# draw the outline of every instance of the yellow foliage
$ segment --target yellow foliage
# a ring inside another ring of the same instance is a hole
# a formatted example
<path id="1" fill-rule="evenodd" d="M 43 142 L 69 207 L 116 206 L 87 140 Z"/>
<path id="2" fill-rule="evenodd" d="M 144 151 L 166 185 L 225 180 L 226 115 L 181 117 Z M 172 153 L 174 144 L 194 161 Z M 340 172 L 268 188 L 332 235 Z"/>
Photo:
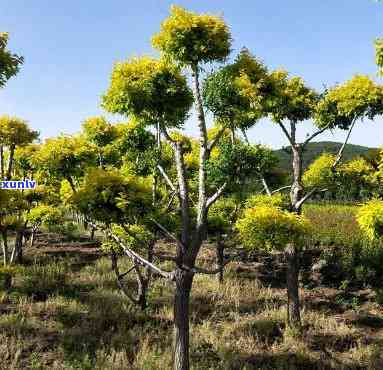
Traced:
<path id="1" fill-rule="evenodd" d="M 166 20 L 162 22 L 160 32 L 155 35 L 152 39 L 152 45 L 174 60 L 182 64 L 189 65 L 196 65 L 200 62 L 222 61 L 227 57 L 230 51 L 231 41 L 229 28 L 221 17 L 205 14 L 199 14 L 188 11 L 181 7 L 173 5 L 170 10 L 170 15 Z"/>
<path id="2" fill-rule="evenodd" d="M 360 207 L 356 215 L 357 221 L 361 229 L 364 233 L 368 239 L 373 240 L 383 236 L 383 200 L 377 199 L 373 199 Z"/>

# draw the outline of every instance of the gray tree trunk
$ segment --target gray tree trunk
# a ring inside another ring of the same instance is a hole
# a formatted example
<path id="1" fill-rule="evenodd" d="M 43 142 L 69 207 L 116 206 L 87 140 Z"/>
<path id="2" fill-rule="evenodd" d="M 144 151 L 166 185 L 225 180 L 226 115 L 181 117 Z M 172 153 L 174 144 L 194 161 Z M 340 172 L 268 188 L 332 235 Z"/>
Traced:
<path id="1" fill-rule="evenodd" d="M 174 323 L 173 346 L 174 350 L 173 359 L 173 370 L 189 370 L 189 305 L 190 295 L 193 278 L 194 276 L 178 268 L 176 272 L 175 283 L 174 310 Z"/>
<path id="2" fill-rule="evenodd" d="M 12 175 L 13 164 L 14 158 L 15 146 L 13 143 L 10 147 L 9 158 L 8 163 L 8 167 L 6 177 L 7 180 L 10 180 Z"/>
<path id="3" fill-rule="evenodd" d="M 286 279 L 287 283 L 288 299 L 287 320 L 290 327 L 301 327 L 300 310 L 299 287 L 299 259 L 298 252 L 295 246 L 287 246 L 286 250 L 287 274 Z M 302 159 L 303 149 L 301 145 L 296 143 L 296 125 L 293 121 L 291 124 L 291 137 L 293 144 L 291 147 L 292 151 L 292 159 L 293 181 L 290 193 L 290 196 L 292 211 L 300 215 L 302 206 L 299 202 L 304 195 L 304 188 L 302 182 L 302 174 L 303 170 L 302 163 Z"/>
<path id="4" fill-rule="evenodd" d="M 300 309 L 299 290 L 299 280 L 298 282 L 299 271 L 298 254 L 295 247 L 292 245 L 288 245 L 285 250 L 285 254 L 287 263 L 287 269 L 286 278 L 288 297 L 287 317 L 287 321 L 289 326 L 299 328 L 301 325 Z"/>

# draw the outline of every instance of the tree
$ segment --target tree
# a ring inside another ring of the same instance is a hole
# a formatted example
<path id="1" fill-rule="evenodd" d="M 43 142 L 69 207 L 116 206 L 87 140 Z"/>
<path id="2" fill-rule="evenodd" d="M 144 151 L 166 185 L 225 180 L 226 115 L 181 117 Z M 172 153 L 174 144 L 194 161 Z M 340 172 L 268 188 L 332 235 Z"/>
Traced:
<path id="1" fill-rule="evenodd" d="M 382 97 L 383 89 L 367 77 L 358 75 L 341 85 L 336 86 L 319 95 L 305 85 L 302 79 L 297 77 L 289 78 L 287 72 L 281 71 L 273 71 L 269 76 L 272 88 L 266 104 L 269 114 L 274 122 L 278 124 L 291 146 L 292 176 L 292 183 L 290 187 L 291 210 L 300 215 L 304 203 L 317 192 L 324 189 L 313 188 L 306 192 L 302 179 L 303 174 L 302 157 L 305 148 L 308 143 L 326 130 L 337 128 L 347 130 L 346 138 L 332 165 L 334 171 L 342 158 L 343 152 L 356 122 L 366 117 L 372 119 L 377 115 L 382 113 L 383 103 Z M 293 293 L 299 290 L 294 288 L 289 294 L 290 325 L 300 327 L 299 295 Z M 286 250 L 286 257 L 288 261 L 288 271 L 295 276 L 289 278 L 298 284 L 298 278 L 299 268 L 297 251 L 291 243 Z M 304 142 L 300 143 L 297 138 L 297 129 L 299 124 L 313 117 L 317 129 L 314 133 L 308 136 Z M 251 76 L 241 76 L 243 93 L 257 104 L 259 88 L 256 84 L 251 83 Z"/>
<path id="2" fill-rule="evenodd" d="M 145 225 L 150 222 L 150 217 L 154 210 L 151 203 L 149 179 L 133 175 L 125 176 L 116 169 L 108 170 L 92 168 L 88 170 L 77 192 L 72 194 L 69 200 L 69 204 L 80 211 L 93 228 L 101 228 L 109 239 L 102 244 L 102 249 L 111 255 L 112 267 L 116 275 L 118 285 L 127 297 L 134 303 L 145 309 L 147 304 L 146 297 L 151 275 L 150 265 L 153 261 L 154 236 Z M 133 267 L 126 273 L 121 274 L 118 267 L 118 255 L 124 253 L 131 257 L 130 253 L 145 252 L 149 265 L 145 266 L 146 274 L 142 273 L 140 267 L 142 263 L 133 257 Z M 138 285 L 137 297 L 133 297 L 124 283 L 123 279 L 133 268 L 136 274 Z"/>
<path id="3" fill-rule="evenodd" d="M 271 196 L 257 196 L 250 199 L 248 203 L 249 207 L 244 211 L 243 216 L 236 222 L 236 228 L 244 245 L 250 249 L 258 248 L 270 251 L 275 249 L 280 250 L 285 250 L 288 268 L 286 273 L 287 293 L 288 300 L 287 311 L 287 322 L 297 328 L 294 318 L 300 317 L 300 306 L 299 299 L 292 304 L 291 300 L 299 296 L 297 278 L 299 271 L 299 265 L 295 255 L 291 251 L 297 252 L 304 246 L 305 240 L 310 228 L 308 221 L 301 215 L 294 212 L 290 212 L 283 207 L 289 206 L 281 196 L 273 195 Z"/>
<path id="4" fill-rule="evenodd" d="M 7 48 L 9 38 L 9 34 L 2 32 L 0 35 L 0 88 L 4 87 L 7 81 L 18 73 L 20 67 L 24 60 L 24 58 L 15 54 L 11 53 Z"/>
<path id="5" fill-rule="evenodd" d="M 182 150 L 180 144 L 172 140 L 169 134 L 165 136 L 172 145 L 175 152 L 180 200 L 182 212 L 182 231 L 181 242 L 177 252 L 177 266 L 175 276 L 176 286 L 174 308 L 174 369 L 189 369 L 189 300 L 193 279 L 193 269 L 206 232 L 207 216 L 210 206 L 216 201 L 223 191 L 225 184 L 222 184 L 218 191 L 209 198 L 207 194 L 206 183 L 207 178 L 206 167 L 214 141 L 209 143 L 201 93 L 199 75 L 202 63 L 224 61 L 230 52 L 231 40 L 229 30 L 224 21 L 219 17 L 208 15 L 200 15 L 172 5 L 170 16 L 162 23 L 160 32 L 153 37 L 153 46 L 160 50 L 164 55 L 182 66 L 186 66 L 191 69 L 192 75 L 194 99 L 197 113 L 197 120 L 199 131 L 199 143 L 198 200 L 196 211 L 195 227 L 191 226 L 190 199 L 188 185 L 185 178 L 185 170 Z M 181 268 L 184 264 L 187 268 Z"/>
<path id="6" fill-rule="evenodd" d="M 85 120 L 82 125 L 83 131 L 84 136 L 87 142 L 89 142 L 94 146 L 94 150 L 97 154 L 99 167 L 104 167 L 112 156 L 110 155 L 113 150 L 113 143 L 117 136 L 117 132 L 116 127 L 111 124 L 103 117 L 92 117 Z"/>
<path id="7" fill-rule="evenodd" d="M 26 145 L 31 143 L 39 137 L 39 133 L 30 129 L 25 121 L 18 118 L 5 115 L 0 117 L 0 175 L 2 179 L 11 180 L 14 160 L 14 154 L 17 147 Z M 5 151 L 6 151 L 8 162 L 7 169 L 5 169 Z"/>
<path id="8" fill-rule="evenodd" d="M 83 137 L 77 136 L 66 136 L 62 135 L 56 138 L 47 139 L 45 143 L 41 147 L 37 155 L 33 159 L 34 163 L 45 176 L 45 181 L 49 181 L 50 178 L 54 178 L 60 181 L 64 179 L 69 183 L 73 192 L 75 192 L 78 185 L 78 180 L 84 173 L 85 167 L 96 163 L 96 158 L 94 150 Z"/>
<path id="9" fill-rule="evenodd" d="M 37 206 L 30 210 L 26 217 L 29 222 L 30 222 L 32 230 L 30 240 L 30 247 L 33 247 L 35 236 L 37 231 L 42 225 L 47 226 L 57 224 L 62 221 L 63 215 L 62 210 L 54 206 L 45 204 L 42 204 Z"/>
<path id="10" fill-rule="evenodd" d="M 153 46 L 160 50 L 163 57 L 159 62 L 149 58 L 134 59 L 125 63 L 117 63 L 113 71 L 110 88 L 103 98 L 103 105 L 108 111 L 136 117 L 139 121 L 156 126 L 166 140 L 171 149 L 175 162 L 177 182 L 174 181 L 160 164 L 156 166 L 166 185 L 178 199 L 181 222 L 181 235 L 179 239 L 156 220 L 154 222 L 160 230 L 177 242 L 177 248 L 175 260 L 176 267 L 172 273 L 159 272 L 161 276 L 169 278 L 175 282 L 174 309 L 174 369 L 189 369 L 189 300 L 194 274 L 204 270 L 194 266 L 206 233 L 208 211 L 223 192 L 226 184 L 222 184 L 210 196 L 208 195 L 206 166 L 212 150 L 221 135 L 209 140 L 201 96 L 199 75 L 202 63 L 219 61 L 223 61 L 229 53 L 231 40 L 228 28 L 221 18 L 209 15 L 199 15 L 173 5 L 169 18 L 162 23 L 160 32 L 153 37 Z M 180 73 L 180 67 L 190 67 L 192 74 L 194 101 L 196 106 L 199 131 L 198 150 L 199 154 L 196 196 L 198 200 L 194 210 L 191 204 L 191 190 L 186 164 L 188 154 L 187 143 L 182 136 L 167 131 L 171 128 L 181 128 L 188 114 L 192 101 L 192 96 L 185 77 Z M 153 266 L 146 260 L 146 266 Z M 152 267 L 153 271 L 159 270 Z"/>

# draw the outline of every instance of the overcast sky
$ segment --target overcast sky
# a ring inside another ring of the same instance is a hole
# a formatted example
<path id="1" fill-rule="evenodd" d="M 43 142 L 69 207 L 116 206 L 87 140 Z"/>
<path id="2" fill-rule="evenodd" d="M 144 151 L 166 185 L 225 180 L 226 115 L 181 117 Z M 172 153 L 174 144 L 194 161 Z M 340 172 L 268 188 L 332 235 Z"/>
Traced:
<path id="1" fill-rule="evenodd" d="M 10 32 L 10 49 L 25 57 L 25 63 L 17 77 L 10 80 L 6 88 L 0 91 L 0 114 L 16 115 L 29 121 L 31 126 L 40 131 L 43 138 L 59 134 L 77 132 L 83 120 L 90 116 L 104 114 L 100 108 L 100 95 L 106 90 L 113 63 L 117 60 L 123 60 L 133 55 L 148 54 L 156 55 L 150 44 L 151 37 L 159 28 L 160 23 L 167 15 L 171 1 L 147 0 L 136 1 L 122 0 L 95 1 L 87 0 L 44 1 L 40 0 L 1 0 L 0 31 Z M 178 1 L 177 4 L 196 11 L 222 14 L 231 28 L 233 40 L 233 58 L 243 45 L 264 61 L 270 69 L 283 68 L 304 78 L 309 85 L 319 90 L 325 85 L 329 85 L 349 79 L 356 73 L 368 75 L 377 80 L 373 41 L 377 36 L 383 36 L 383 5 L 371 0 L 278 0 L 236 0 L 203 0 L 197 1 Z M 355 130 L 349 142 L 374 147 L 383 145 L 383 119 L 373 122 L 363 122 Z M 264 143 L 276 148 L 287 144 L 279 129 L 265 119 L 250 131 L 250 141 Z M 317 140 L 342 140 L 344 131 L 320 136 Z M 187 125 L 187 131 L 192 134 L 196 132 L 194 120 L 192 116 Z M 313 129 L 309 122 L 301 127 L 302 137 Z"/>

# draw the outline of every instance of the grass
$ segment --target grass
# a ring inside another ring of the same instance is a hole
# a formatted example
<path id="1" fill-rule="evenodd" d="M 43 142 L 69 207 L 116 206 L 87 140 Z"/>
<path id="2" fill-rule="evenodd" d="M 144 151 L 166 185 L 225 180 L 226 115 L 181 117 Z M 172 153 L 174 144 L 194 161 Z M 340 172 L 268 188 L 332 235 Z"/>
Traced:
<path id="1" fill-rule="evenodd" d="M 61 243 L 57 246 L 38 247 L 28 252 L 26 266 L 14 271 L 14 286 L 10 292 L 0 292 L 0 369 L 123 369 L 144 370 L 171 369 L 172 321 L 172 286 L 160 279 L 153 281 L 148 299 L 149 307 L 144 313 L 131 304 L 117 288 L 108 257 L 99 254 L 96 248 L 75 247 Z M 377 296 L 369 290 L 364 290 L 349 304 L 343 290 L 326 286 L 301 289 L 303 332 L 298 334 L 285 326 L 286 293 L 284 287 L 270 287 L 256 279 L 252 267 L 240 261 L 227 266 L 224 283 L 220 284 L 213 275 L 197 275 L 194 282 L 191 303 L 191 361 L 193 369 L 292 369 L 359 369 L 376 370 L 383 367 L 383 309 L 380 292 Z M 316 223 L 318 240 L 322 240 L 324 245 L 330 240 L 342 245 L 342 238 L 336 235 L 337 219 L 343 222 L 338 231 L 350 230 L 356 234 L 352 207 L 333 208 L 310 205 L 305 208 L 306 214 Z M 212 264 L 213 253 L 209 251 L 203 255 L 205 265 Z M 128 284 L 134 289 L 135 283 L 134 276 L 129 276 Z M 128 261 L 122 261 L 121 272 L 128 268 Z M 242 267 L 244 272 L 238 275 L 235 271 Z"/>

